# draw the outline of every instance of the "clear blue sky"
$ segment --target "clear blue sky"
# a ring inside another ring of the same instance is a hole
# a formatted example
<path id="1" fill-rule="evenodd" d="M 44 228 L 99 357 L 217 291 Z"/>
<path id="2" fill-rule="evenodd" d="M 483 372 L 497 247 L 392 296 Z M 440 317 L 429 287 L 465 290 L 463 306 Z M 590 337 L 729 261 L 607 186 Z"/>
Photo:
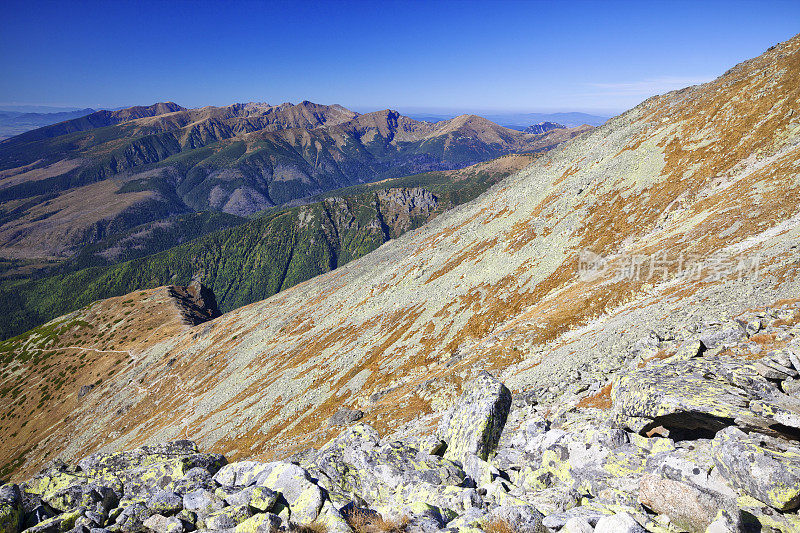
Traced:
<path id="1" fill-rule="evenodd" d="M 568 111 L 615 112 L 627 109 L 651 95 L 716 77 L 739 61 L 761 54 L 765 49 L 800 32 L 800 1 L 582 2 L 553 1 L 501 2 L 333 2 L 46 2 L 3 0 L 0 4 L 0 105 L 23 104 L 65 106 L 115 107 L 171 100 L 190 107 L 247 101 L 339 103 L 363 111 L 386 108 L 423 110 Z"/>

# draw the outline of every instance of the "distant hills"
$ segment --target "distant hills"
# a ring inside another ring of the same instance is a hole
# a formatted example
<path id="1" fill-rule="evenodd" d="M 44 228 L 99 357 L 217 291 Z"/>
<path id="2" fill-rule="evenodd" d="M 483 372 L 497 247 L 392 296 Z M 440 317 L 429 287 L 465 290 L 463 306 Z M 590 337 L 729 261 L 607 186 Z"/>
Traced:
<path id="1" fill-rule="evenodd" d="M 12 106 L 9 108 L 0 108 L 0 140 L 15 136 L 30 130 L 57 123 L 81 117 L 95 112 L 94 109 L 89 108 L 74 110 L 50 112 L 39 110 L 49 108 L 38 106 L 31 106 L 37 111 L 25 111 L 26 106 Z"/>
<path id="2" fill-rule="evenodd" d="M 562 128 L 566 128 L 566 126 L 556 123 L 547 121 L 536 124 L 534 124 L 522 130 L 525 133 L 538 134 L 542 134 L 552 130 Z"/>
<path id="3" fill-rule="evenodd" d="M 569 127 L 576 127 L 584 124 L 597 127 L 605 123 L 610 117 L 577 112 L 561 112 L 557 113 L 497 113 L 481 114 L 484 118 L 508 128 L 520 131 L 534 124 L 545 122 L 553 122 Z M 409 113 L 408 116 L 417 120 L 436 122 L 453 118 L 454 114 L 442 113 Z"/>

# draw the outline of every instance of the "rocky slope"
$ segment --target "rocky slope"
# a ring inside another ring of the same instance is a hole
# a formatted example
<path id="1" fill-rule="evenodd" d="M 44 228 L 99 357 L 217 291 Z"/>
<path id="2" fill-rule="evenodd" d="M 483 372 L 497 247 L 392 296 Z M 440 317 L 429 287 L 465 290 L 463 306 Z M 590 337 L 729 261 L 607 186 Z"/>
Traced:
<path id="1" fill-rule="evenodd" d="M 390 110 L 360 115 L 342 107 L 303 102 L 297 105 L 237 104 L 231 106 L 186 109 L 169 102 L 151 106 L 99 112 L 29 132 L 0 143 L 0 255 L 17 259 L 68 257 L 83 246 L 150 222 L 183 213 L 212 210 L 241 216 L 350 185 L 433 170 L 459 168 L 512 152 L 544 150 L 585 130 L 577 128 L 554 134 L 530 135 L 503 128 L 477 116 L 466 115 L 434 124 L 415 121 Z"/>
<path id="2" fill-rule="evenodd" d="M 70 413 L 69 423 L 46 430 L 14 466 L 14 480 L 29 476 L 54 454 L 73 461 L 95 451 L 112 451 L 187 437 L 230 458 L 281 459 L 296 453 L 308 476 L 288 466 L 264 466 L 265 480 L 225 476 L 219 486 L 258 485 L 290 493 L 278 480 L 302 478 L 326 491 L 302 485 L 317 511 L 352 494 L 357 504 L 397 509 L 422 492 L 428 506 L 407 511 L 431 528 L 450 524 L 468 529 L 473 518 L 523 519 L 535 531 L 561 527 L 562 513 L 582 503 L 574 530 L 616 531 L 681 530 L 741 531 L 755 520 L 782 531 L 796 531 L 797 403 L 793 391 L 795 312 L 786 298 L 796 298 L 800 151 L 800 36 L 735 67 L 710 83 L 655 97 L 591 132 L 562 145 L 467 204 L 341 268 L 142 349 L 134 362 L 110 376 Z M 501 419 L 510 394 L 481 372 L 490 371 L 514 393 L 544 406 Z M 328 420 L 359 418 L 383 438 L 363 428 L 345 432 Z M 416 435 L 444 439 L 448 449 L 424 444 L 392 445 Z M 494 448 L 492 440 L 520 423 L 527 429 Z M 763 316 L 744 314 L 746 325 L 727 331 L 730 318 L 761 307 Z M 679 501 L 707 513 L 669 511 Z M 469 384 L 476 379 L 486 383 L 474 398 Z M 299 512 L 298 522 L 310 522 L 315 512 Z M 414 471 L 390 466 L 397 457 Z M 597 412 L 612 406 L 613 419 Z M 598 518 L 593 509 L 617 518 Z"/>
<path id="3" fill-rule="evenodd" d="M 797 531 L 800 527 L 800 344 L 800 302 L 793 300 L 662 338 L 651 334 L 639 341 L 615 370 L 587 367 L 565 387 L 514 393 L 488 373 L 480 373 L 440 415 L 428 415 L 383 438 L 370 425 L 355 421 L 364 413 L 342 408 L 328 424 L 343 427 L 341 433 L 317 449 L 308 449 L 283 461 L 229 463 L 221 453 L 200 453 L 195 443 L 185 440 L 114 453 L 97 452 L 70 465 L 55 462 L 21 485 L 0 486 L 0 519 L 5 531 L 86 531 L 178 533 L 195 530 L 223 530 L 235 533 L 283 530 L 357 532 L 441 531 L 458 532 L 503 531 L 585 533 Z"/>
<path id="4" fill-rule="evenodd" d="M 19 279 L 9 279 L 0 289 L 0 305 L 5 311 L 0 318 L 0 340 L 15 335 L 97 300 L 169 284 L 187 284 L 197 272 L 202 274 L 204 282 L 218 295 L 220 308 L 226 311 L 257 301 L 365 255 L 384 243 L 424 224 L 444 211 L 474 198 L 504 177 L 530 163 L 534 155 L 509 155 L 464 169 L 427 173 L 348 188 L 299 207 L 276 211 L 246 222 L 238 217 L 219 213 L 187 215 L 140 227 L 117 238 L 106 239 L 86 248 L 74 258 L 55 268 L 57 274 L 41 274 Z M 144 257 L 109 266 L 106 258 L 111 254 L 131 255 L 135 252 Z M 191 236 L 206 229 L 228 225 L 236 228 L 211 232 L 192 241 Z"/>

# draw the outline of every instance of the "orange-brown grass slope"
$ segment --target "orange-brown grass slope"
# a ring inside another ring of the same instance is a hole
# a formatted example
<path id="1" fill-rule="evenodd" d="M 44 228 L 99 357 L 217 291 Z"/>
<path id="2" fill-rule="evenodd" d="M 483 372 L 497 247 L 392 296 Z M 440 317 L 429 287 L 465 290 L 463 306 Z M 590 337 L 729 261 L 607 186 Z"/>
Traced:
<path id="1" fill-rule="evenodd" d="M 187 328 L 184 315 L 167 288 L 162 287 L 96 302 L 82 309 L 59 318 L 19 336 L 0 343 L 0 450 L 0 477 L 6 475 L 24 461 L 28 452 L 37 445 L 47 447 L 53 439 L 62 439 L 72 431 L 71 421 L 94 396 L 109 394 L 108 384 L 117 376 L 136 365 L 142 351 L 159 342 L 172 337 Z M 49 459 L 56 448 L 42 453 L 41 460 Z"/>
<path id="2" fill-rule="evenodd" d="M 745 310 L 748 300 L 793 290 L 798 267 L 788 243 L 800 238 L 798 203 L 800 164 L 800 37 L 795 37 L 709 83 L 650 99 L 630 111 L 544 155 L 470 203 L 443 214 L 424 227 L 387 244 L 366 257 L 265 300 L 240 309 L 144 350 L 140 364 L 110 378 L 119 391 L 130 381 L 159 384 L 92 398 L 94 420 L 81 412 L 60 430 L 61 442 L 32 450 L 24 469 L 42 462 L 45 451 L 71 455 L 177 437 L 190 438 L 233 457 L 275 457 L 320 444 L 335 433 L 325 422 L 340 406 L 359 408 L 380 432 L 389 432 L 420 415 L 441 409 L 479 369 L 494 371 L 516 389 L 549 375 L 560 375 L 600 355 L 604 339 L 632 334 L 638 319 L 667 320 L 672 310 L 718 302 Z M 759 255 L 763 269 L 751 279 L 760 289 L 745 298 L 734 272 L 696 278 L 682 275 L 676 257 L 686 257 L 705 265 L 749 259 Z M 631 257 L 649 257 L 662 253 L 673 259 L 656 275 L 618 276 Z M 584 248 L 605 256 L 611 268 L 588 278 L 579 276 L 578 257 Z M 111 429 L 99 441 L 100 427 Z"/>

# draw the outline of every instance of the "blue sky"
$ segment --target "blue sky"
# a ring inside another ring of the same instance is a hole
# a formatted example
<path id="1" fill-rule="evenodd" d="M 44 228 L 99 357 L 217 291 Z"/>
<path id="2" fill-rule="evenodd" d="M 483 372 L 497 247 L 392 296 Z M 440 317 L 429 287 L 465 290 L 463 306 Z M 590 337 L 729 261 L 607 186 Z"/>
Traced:
<path id="1" fill-rule="evenodd" d="M 649 96 L 714 78 L 739 61 L 761 54 L 767 48 L 800 32 L 800 1 L 584 2 L 551 1 L 369 2 L 40 2 L 5 0 L 0 5 L 0 105 L 25 104 L 84 107 L 115 107 L 171 100 L 185 106 L 222 105 L 243 101 L 340 103 L 360 111 L 390 108 L 417 111 L 467 110 L 476 111 L 583 111 L 612 114 L 627 109 Z"/>

